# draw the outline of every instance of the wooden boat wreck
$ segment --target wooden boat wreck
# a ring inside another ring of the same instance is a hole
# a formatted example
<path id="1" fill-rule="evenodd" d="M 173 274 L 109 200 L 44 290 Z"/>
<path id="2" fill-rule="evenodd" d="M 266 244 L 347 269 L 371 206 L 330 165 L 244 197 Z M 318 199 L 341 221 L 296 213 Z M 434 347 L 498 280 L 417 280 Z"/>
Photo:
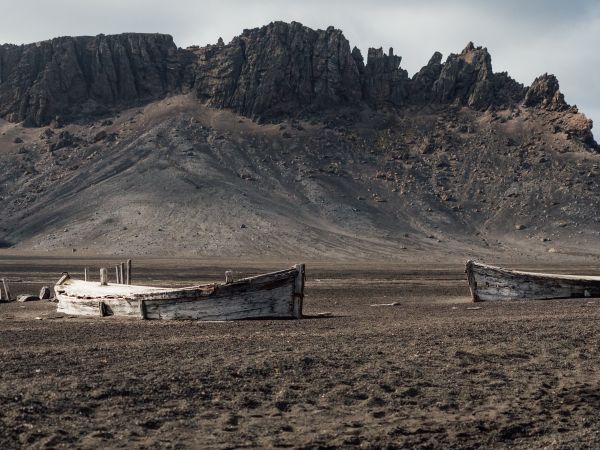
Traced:
<path id="1" fill-rule="evenodd" d="M 466 265 L 466 272 L 472 296 L 474 302 L 517 299 L 556 299 L 569 298 L 600 297 L 600 276 L 581 276 L 539 273 L 527 272 L 505 269 L 472 261 L 468 261 Z"/>
<path id="2" fill-rule="evenodd" d="M 215 283 L 182 288 L 166 288 L 106 283 L 106 271 L 103 280 L 101 268 L 101 283 L 72 279 L 66 272 L 55 286 L 58 312 L 74 315 L 95 316 L 126 316 L 151 319 L 207 320 L 212 321 L 250 319 L 301 319 L 304 292 L 305 268 L 303 264 L 299 264 L 289 269 L 233 281 L 228 271 L 225 283 Z"/>

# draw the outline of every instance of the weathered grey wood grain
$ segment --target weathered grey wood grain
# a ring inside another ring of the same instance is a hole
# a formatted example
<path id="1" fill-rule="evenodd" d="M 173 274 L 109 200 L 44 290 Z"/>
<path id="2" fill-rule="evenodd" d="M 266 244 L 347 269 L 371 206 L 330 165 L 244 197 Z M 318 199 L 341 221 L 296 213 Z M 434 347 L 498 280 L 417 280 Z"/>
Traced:
<path id="1" fill-rule="evenodd" d="M 298 265 L 291 269 L 247 278 L 224 284 L 212 284 L 176 289 L 154 288 L 138 286 L 114 285 L 100 286 L 96 284 L 67 279 L 55 286 L 58 302 L 58 312 L 76 315 L 99 315 L 132 316 L 147 319 L 233 320 L 259 318 L 300 318 L 302 314 L 302 303 L 304 292 L 304 265 Z"/>
<path id="2" fill-rule="evenodd" d="M 510 270 L 469 261 L 466 266 L 467 277 L 473 301 L 488 301 L 518 299 L 556 299 L 567 298 L 600 297 L 600 277 L 535 273 Z"/>

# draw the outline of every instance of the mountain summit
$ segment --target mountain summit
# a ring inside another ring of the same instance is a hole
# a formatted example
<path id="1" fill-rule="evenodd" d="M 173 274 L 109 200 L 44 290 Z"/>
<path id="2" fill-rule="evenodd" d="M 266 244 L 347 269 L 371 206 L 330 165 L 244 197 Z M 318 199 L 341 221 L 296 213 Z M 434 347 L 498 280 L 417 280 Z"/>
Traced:
<path id="1" fill-rule="evenodd" d="M 26 249 L 67 249 L 150 254 L 183 253 L 204 255 L 301 252 L 315 256 L 397 256 L 406 251 L 502 251 L 532 253 L 589 250 L 587 242 L 598 234 L 598 147 L 592 135 L 592 122 L 566 102 L 554 75 L 541 75 L 527 88 L 504 73 L 494 73 L 488 50 L 470 43 L 459 53 L 444 58 L 437 52 L 412 78 L 401 66 L 401 57 L 380 48 L 370 48 L 365 58 L 338 29 L 314 30 L 297 23 L 278 22 L 245 31 L 228 43 L 179 49 L 169 35 L 129 33 L 111 36 L 63 37 L 27 45 L 0 45 L 0 161 L 4 176 L 0 192 L 5 211 L 0 220 L 0 244 Z"/>

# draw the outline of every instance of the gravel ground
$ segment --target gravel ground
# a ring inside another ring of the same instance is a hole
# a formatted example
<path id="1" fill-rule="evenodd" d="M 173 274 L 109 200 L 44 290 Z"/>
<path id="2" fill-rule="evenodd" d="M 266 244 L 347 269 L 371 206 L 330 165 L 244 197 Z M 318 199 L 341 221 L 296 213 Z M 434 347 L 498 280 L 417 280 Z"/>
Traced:
<path id="1" fill-rule="evenodd" d="M 227 448 L 252 447 L 335 448 L 340 447 L 493 448 L 597 448 L 600 444 L 600 299 L 586 299 L 472 304 L 461 266 L 430 266 L 424 269 L 373 263 L 336 265 L 307 263 L 306 319 L 295 321 L 250 321 L 221 323 L 161 322 L 104 318 L 74 318 L 56 314 L 54 302 L 0 304 L 0 448 L 119 448 Z M 162 285 L 183 284 L 221 277 L 228 262 L 149 260 L 134 263 L 136 281 Z M 65 268 L 109 264 L 105 261 L 4 259 L 0 263 L 15 293 L 35 291 L 43 284 L 51 284 Z M 277 262 L 229 264 L 248 274 L 282 266 Z M 577 267 L 578 272 L 598 273 L 598 267 Z M 330 312 L 332 317 L 316 317 L 321 312 Z"/>

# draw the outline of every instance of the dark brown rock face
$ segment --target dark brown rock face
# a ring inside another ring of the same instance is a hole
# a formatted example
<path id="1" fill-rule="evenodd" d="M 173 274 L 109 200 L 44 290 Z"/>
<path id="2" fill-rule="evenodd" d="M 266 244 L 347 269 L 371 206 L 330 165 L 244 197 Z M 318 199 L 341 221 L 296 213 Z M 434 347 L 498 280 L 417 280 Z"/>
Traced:
<path id="1" fill-rule="evenodd" d="M 156 99 L 180 88 L 181 75 L 177 49 L 170 36 L 155 34 L 123 34 L 114 36 L 78 37 L 63 37 L 33 44 L 19 46 L 9 45 L 0 46 L 0 115 L 11 121 L 24 121 L 28 124 L 37 126 L 47 124 L 57 116 L 67 119 L 102 113 Z"/>
<path id="2" fill-rule="evenodd" d="M 565 102 L 563 94 L 559 91 L 559 83 L 555 76 L 553 75 L 544 74 L 536 79 L 527 91 L 524 102 L 525 106 L 533 107 L 538 106 L 545 109 L 558 111 L 568 109 L 569 105 Z"/>
<path id="3" fill-rule="evenodd" d="M 460 54 L 451 54 L 442 68 L 438 78 L 432 85 L 431 100 L 438 103 L 457 103 L 478 109 L 482 109 L 492 106 L 510 103 L 519 103 L 524 97 L 524 88 L 505 74 L 493 74 L 490 55 L 486 48 L 476 47 L 470 42 Z"/>
<path id="4" fill-rule="evenodd" d="M 414 102 L 421 103 L 430 101 L 434 83 L 437 81 L 440 76 L 443 67 L 442 60 L 442 54 L 436 51 L 426 66 L 425 66 L 413 76 L 411 86 L 411 98 Z"/>
<path id="5" fill-rule="evenodd" d="M 381 49 L 369 48 L 366 64 L 358 48 L 350 50 L 350 44 L 339 29 L 314 30 L 297 23 L 275 22 L 260 28 L 246 30 L 226 45 L 221 38 L 216 45 L 178 49 L 170 36 L 155 34 L 126 34 L 111 36 L 60 38 L 24 46 L 0 45 L 0 117 L 37 126 L 85 118 L 153 101 L 170 94 L 192 91 L 200 101 L 212 107 L 227 108 L 254 119 L 272 120 L 311 113 L 340 106 L 370 106 L 374 108 L 399 108 L 431 104 L 465 106 L 478 110 L 521 106 L 577 115 L 564 100 L 554 75 L 542 75 L 527 89 L 504 73 L 494 73 L 487 49 L 470 44 L 459 54 L 451 54 L 444 63 L 441 54 L 436 52 L 425 66 L 411 78 L 400 66 L 401 58 L 390 49 L 387 54 Z M 580 115 L 573 118 L 564 118 L 565 130 L 571 135 L 591 142 L 591 121 Z"/>
<path id="6" fill-rule="evenodd" d="M 330 27 L 326 30 L 313 30 L 294 22 L 290 24 L 277 22 L 258 29 L 248 30 L 228 44 L 209 46 L 197 51 L 196 80 L 194 88 L 199 98 L 204 100 L 211 106 L 229 108 L 252 118 L 268 118 L 283 114 L 294 113 L 304 109 L 330 107 L 339 104 L 360 101 L 361 91 L 358 69 L 350 50 L 349 44 L 340 30 Z"/>
<path id="7" fill-rule="evenodd" d="M 363 93 L 364 99 L 376 106 L 390 103 L 395 106 L 401 106 L 405 104 L 408 96 L 409 83 L 408 73 L 404 70 L 400 68 L 402 57 L 394 55 L 392 47 L 390 48 L 388 54 L 384 54 L 382 48 L 377 49 L 371 48 L 368 50 L 367 64 L 363 73 Z"/>

